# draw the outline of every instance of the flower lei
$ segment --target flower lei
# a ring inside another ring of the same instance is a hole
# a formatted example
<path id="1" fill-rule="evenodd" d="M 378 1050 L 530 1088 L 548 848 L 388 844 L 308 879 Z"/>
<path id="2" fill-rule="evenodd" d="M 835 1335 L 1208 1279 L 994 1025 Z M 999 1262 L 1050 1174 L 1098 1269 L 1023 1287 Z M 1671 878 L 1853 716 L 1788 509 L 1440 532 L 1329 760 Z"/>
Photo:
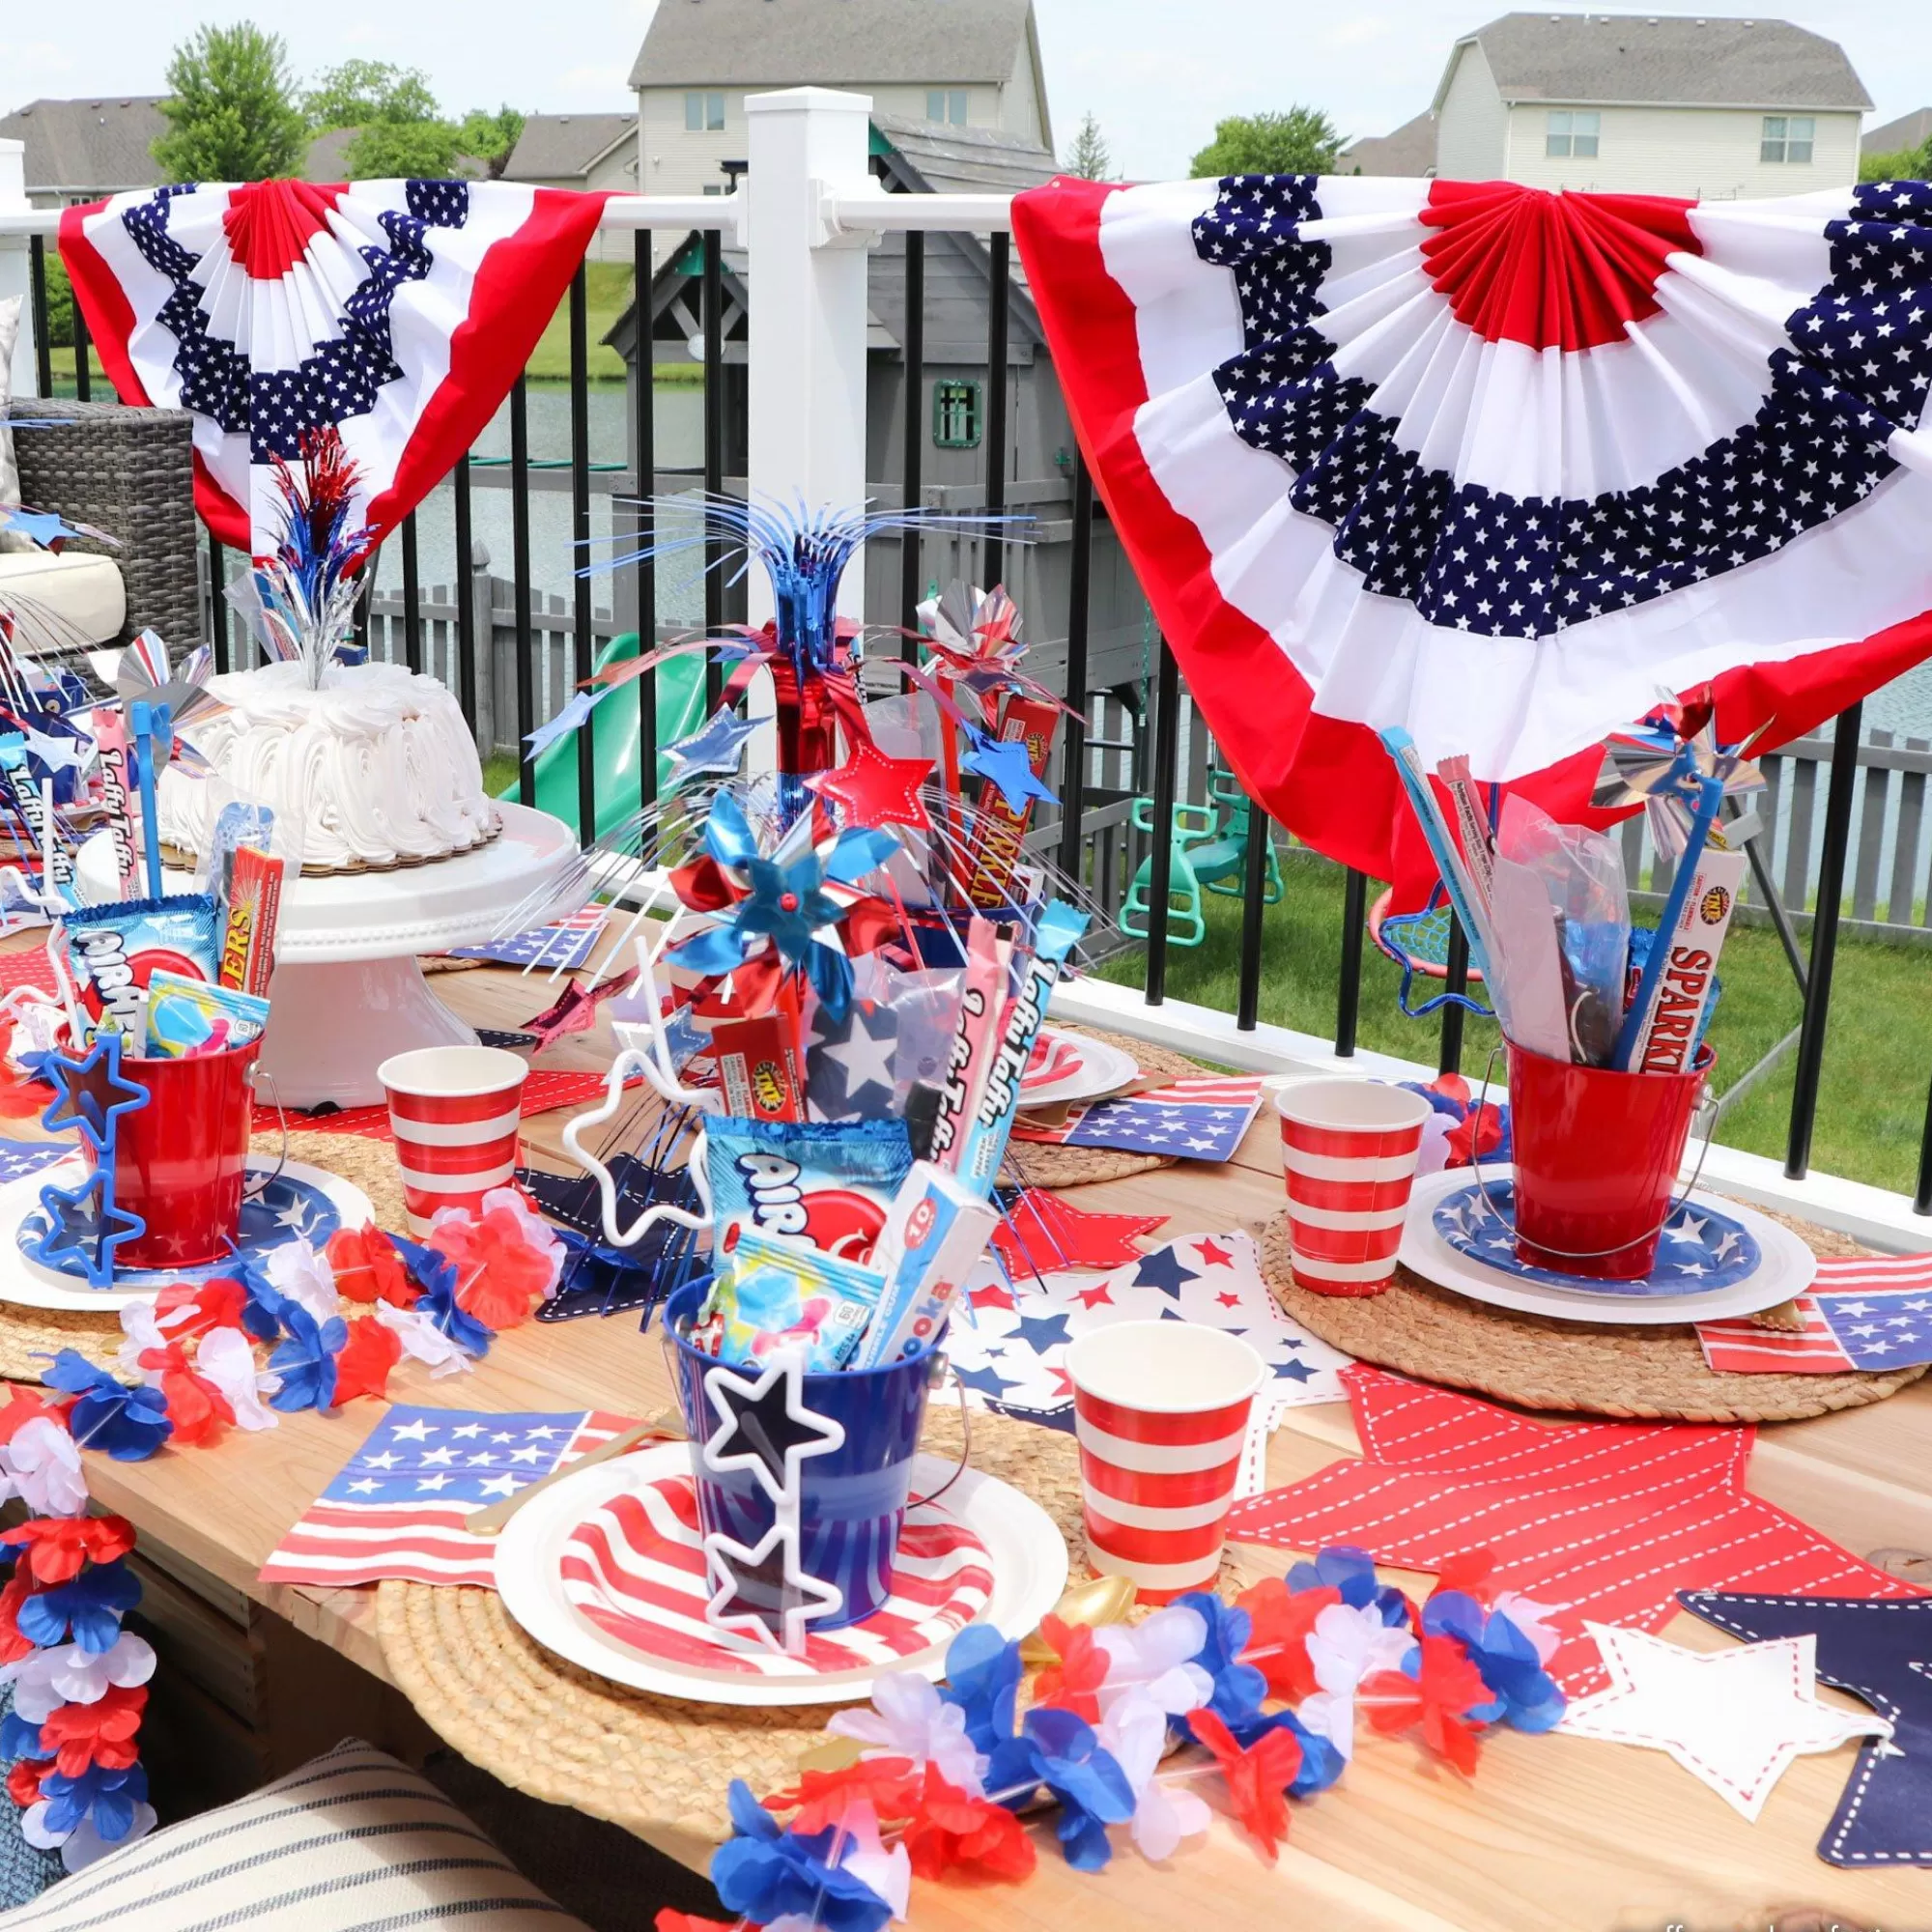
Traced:
<path id="1" fill-rule="evenodd" d="M 19 1497 L 32 1515 L 0 1537 L 13 1575 L 0 1592 L 0 1680 L 13 1686 L 13 1708 L 0 1726 L 0 1754 L 14 1761 L 5 1788 L 21 1810 L 21 1836 L 38 1850 L 59 1849 L 66 1868 L 75 1872 L 115 1846 L 145 1834 L 156 1824 L 136 1742 L 156 1660 L 151 1646 L 120 1626 L 142 1593 L 125 1559 L 135 1542 L 131 1526 L 118 1516 L 90 1517 L 76 1435 L 78 1402 L 52 1402 L 20 1390 L 0 1412 L 0 1498 Z"/>
<path id="2" fill-rule="evenodd" d="M 660 1911 L 657 1932 L 737 1932 L 785 1921 L 785 1932 L 875 1932 L 908 1914 L 911 1877 L 1022 1880 L 1034 1870 L 1037 1852 L 1017 1814 L 1048 1801 L 1063 1854 L 1076 1869 L 1100 1870 L 1111 1859 L 1119 1827 L 1150 1861 L 1164 1860 L 1211 1817 L 1196 1782 L 1217 1775 L 1235 1819 L 1270 1861 L 1290 1832 L 1290 1804 L 1333 1785 L 1353 1754 L 1358 1712 L 1379 1735 L 1409 1735 L 1464 1775 L 1474 1774 L 1483 1736 L 1499 1724 L 1541 1733 L 1560 1719 L 1566 1700 L 1544 1667 L 1560 1640 L 1540 1605 L 1487 1588 L 1487 1551 L 1449 1565 L 1420 1610 L 1400 1590 L 1379 1584 L 1365 1551 L 1336 1547 L 1226 1604 L 1211 1592 L 1190 1593 L 1133 1626 L 1077 1627 L 1049 1615 L 1040 1631 L 1056 1661 L 1037 1678 L 1035 1702 L 1018 1718 L 1021 1650 L 988 1626 L 968 1626 L 950 1645 L 944 1685 L 905 1672 L 877 1677 L 870 1708 L 838 1712 L 826 1728 L 859 1747 L 854 1762 L 800 1772 L 796 1784 L 759 1800 L 739 1780 L 728 1794 L 734 1835 L 715 1854 L 710 1876 L 733 1922 Z M 1168 1770 L 1163 1765 L 1177 1740 L 1198 1747 Z"/>
<path id="3" fill-rule="evenodd" d="M 332 1408 L 359 1397 L 385 1398 L 389 1374 L 406 1354 L 438 1378 L 469 1370 L 498 1332 L 518 1324 L 557 1289 L 565 1247 L 517 1188 L 487 1193 L 478 1210 L 444 1208 L 435 1217 L 422 1244 L 388 1236 L 372 1226 L 335 1232 L 323 1250 L 298 1237 L 224 1276 L 175 1284 L 121 1313 L 124 1337 L 114 1374 L 64 1350 L 43 1374 L 43 1382 L 70 1397 L 76 1443 L 125 1461 L 146 1460 L 170 1441 L 192 1446 L 215 1440 L 231 1426 L 256 1432 L 277 1427 L 278 1412 Z"/>

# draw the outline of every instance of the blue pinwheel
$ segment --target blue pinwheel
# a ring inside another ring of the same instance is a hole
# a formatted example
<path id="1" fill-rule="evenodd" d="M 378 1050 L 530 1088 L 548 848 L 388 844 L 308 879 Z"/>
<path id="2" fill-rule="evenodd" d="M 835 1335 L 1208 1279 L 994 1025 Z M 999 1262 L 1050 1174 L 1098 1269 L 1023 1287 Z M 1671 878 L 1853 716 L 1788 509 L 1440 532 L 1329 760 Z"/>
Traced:
<path id="1" fill-rule="evenodd" d="M 792 838 L 773 856 L 762 854 L 738 804 L 724 793 L 715 798 L 703 838 L 710 857 L 728 877 L 736 873 L 734 902 L 715 914 L 720 923 L 668 952 L 668 962 L 709 978 L 729 975 L 771 953 L 783 966 L 808 977 L 831 1017 L 841 1018 L 849 1006 L 854 976 L 846 953 L 818 936 L 849 917 L 860 878 L 887 862 L 900 848 L 890 834 L 881 830 L 849 827 L 816 849 Z"/>

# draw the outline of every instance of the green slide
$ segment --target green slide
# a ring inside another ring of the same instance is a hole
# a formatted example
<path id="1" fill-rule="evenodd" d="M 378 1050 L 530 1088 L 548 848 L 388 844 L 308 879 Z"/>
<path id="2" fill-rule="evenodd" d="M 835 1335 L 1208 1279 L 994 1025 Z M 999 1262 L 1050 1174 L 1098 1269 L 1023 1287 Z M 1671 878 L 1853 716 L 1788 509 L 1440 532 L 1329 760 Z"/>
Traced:
<path id="1" fill-rule="evenodd" d="M 637 811 L 639 796 L 639 719 L 635 686 L 626 686 L 599 705 L 588 724 L 594 746 L 599 838 L 617 831 Z M 668 763 L 662 749 L 697 729 L 704 716 L 704 656 L 695 652 L 659 668 L 656 673 L 660 791 L 668 781 Z M 548 748 L 536 760 L 536 806 L 576 829 L 579 824 L 579 734 L 574 733 Z M 640 643 L 635 631 L 612 638 L 596 658 L 597 668 L 636 657 Z M 514 782 L 498 796 L 514 803 L 520 794 Z"/>

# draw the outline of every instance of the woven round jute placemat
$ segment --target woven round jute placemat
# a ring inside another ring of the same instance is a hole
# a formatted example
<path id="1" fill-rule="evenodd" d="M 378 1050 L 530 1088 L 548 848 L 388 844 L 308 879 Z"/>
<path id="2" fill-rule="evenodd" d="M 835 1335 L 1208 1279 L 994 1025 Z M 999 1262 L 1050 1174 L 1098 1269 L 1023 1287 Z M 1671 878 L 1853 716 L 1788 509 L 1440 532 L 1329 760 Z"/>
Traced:
<path id="1" fill-rule="evenodd" d="M 378 1591 L 378 1631 L 390 1675 L 439 1735 L 474 1763 L 530 1796 L 582 1809 L 641 1833 L 674 1832 L 716 1842 L 729 1834 L 725 1797 L 730 1778 L 743 1777 L 759 1796 L 791 1782 L 799 1754 L 822 1742 L 830 1706 L 734 1708 L 663 1698 L 621 1688 L 564 1662 L 535 1643 L 513 1622 L 495 1592 L 387 1581 Z M 1073 1435 L 976 1410 L 971 1417 L 971 1465 L 1010 1484 L 1039 1503 L 1069 1542 L 1075 1577 L 1084 1574 L 1077 1455 Z M 960 1448 L 960 1412 L 944 1393 L 934 1397 L 923 1445 L 935 1455 L 956 1458 Z"/>
<path id="2" fill-rule="evenodd" d="M 1438 1384 L 1462 1388 L 1532 1409 L 1596 1413 L 1614 1417 L 1727 1424 L 1795 1420 L 1877 1403 L 1918 1379 L 1924 1369 L 1832 1375 L 1719 1374 L 1708 1369 L 1691 1324 L 1634 1326 L 1563 1321 L 1492 1307 L 1435 1286 L 1400 1266 L 1388 1292 L 1365 1298 L 1318 1294 L 1293 1286 L 1285 1212 L 1269 1222 L 1262 1242 L 1262 1270 L 1284 1311 L 1312 1333 L 1357 1358 Z M 1802 1224 L 1791 1224 L 1822 1252 L 1858 1252 L 1856 1245 Z"/>
<path id="3" fill-rule="evenodd" d="M 1174 1157 L 1136 1153 L 1122 1150 L 1072 1147 L 1010 1139 L 1000 1179 L 1006 1184 L 1054 1188 L 1122 1179 L 1177 1164 Z M 1098 1040 L 1129 1053 L 1143 1075 L 1174 1080 L 1199 1076 L 1205 1070 L 1199 1064 L 1176 1052 L 1125 1036 L 1092 1028 L 1065 1027 L 1059 1030 Z"/>
<path id="4" fill-rule="evenodd" d="M 49 1358 L 63 1349 L 71 1349 L 99 1366 L 111 1370 L 124 1334 L 116 1312 L 40 1310 L 0 1302 L 0 1378 L 38 1383 Z M 406 1229 L 400 1174 L 391 1146 L 359 1136 L 295 1129 L 288 1136 L 288 1157 L 328 1171 L 355 1183 L 368 1195 L 378 1223 L 385 1228 Z M 252 1153 L 273 1159 L 282 1149 L 279 1129 L 254 1134 L 250 1144 Z"/>

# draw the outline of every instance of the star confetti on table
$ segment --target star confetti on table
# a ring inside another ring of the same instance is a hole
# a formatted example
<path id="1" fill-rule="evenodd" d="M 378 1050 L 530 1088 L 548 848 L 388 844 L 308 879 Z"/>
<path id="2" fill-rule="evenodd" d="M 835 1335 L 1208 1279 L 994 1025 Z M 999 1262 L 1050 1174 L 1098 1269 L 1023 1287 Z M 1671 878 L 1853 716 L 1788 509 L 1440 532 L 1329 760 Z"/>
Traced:
<path id="1" fill-rule="evenodd" d="M 799 1463 L 831 1453 L 844 1445 L 843 1427 L 811 1411 L 805 1401 L 801 1356 L 786 1350 L 755 1376 L 720 1366 L 705 1371 L 706 1396 L 720 1419 L 720 1426 L 701 1445 L 705 1462 L 714 1470 L 751 1469 L 775 1499 L 797 1494 Z"/>
<path id="2" fill-rule="evenodd" d="M 1433 1572 L 1452 1558 L 1484 1549 L 1493 1552 L 1492 1584 L 1563 1608 L 1553 1621 L 1565 1639 L 1548 1668 L 1573 1697 L 1604 1688 L 1605 1672 L 1581 1625 L 1586 1617 L 1655 1633 L 1677 1611 L 1677 1590 L 1750 1582 L 1776 1589 L 1880 1598 L 1914 1595 L 1911 1586 L 1863 1561 L 1745 1489 L 1753 1430 L 1701 1425 L 1599 1422 L 1550 1426 L 1512 1414 L 1492 1404 L 1357 1364 L 1344 1375 L 1365 1458 L 1340 1461 L 1307 1480 L 1236 1505 L 1229 1521 L 1230 1540 L 1305 1549 L 1349 1543 L 1383 1561 Z"/>
<path id="3" fill-rule="evenodd" d="M 1026 1188 L 1021 1190 L 991 1240 L 994 1247 L 1014 1278 L 1032 1277 L 1065 1268 L 1112 1268 L 1143 1258 L 1137 1240 L 1159 1230 L 1169 1217 L 1108 1213 L 1078 1208 L 1049 1189 Z"/>
<path id="4" fill-rule="evenodd" d="M 121 1043 L 118 1034 L 103 1034 L 79 1060 L 57 1051 L 47 1055 L 42 1064 L 42 1071 L 54 1088 L 55 1097 L 42 1117 L 42 1125 L 52 1132 L 76 1125 L 97 1152 L 105 1151 L 118 1116 L 144 1108 L 151 1098 L 148 1088 L 123 1077 L 120 1072 Z"/>
<path id="5" fill-rule="evenodd" d="M 1833 1750 L 1853 1738 L 1890 1735 L 1890 1723 L 1865 1711 L 1845 1711 L 1816 1699 L 1815 1642 L 1809 1634 L 1714 1652 L 1693 1652 L 1643 1632 L 1586 1624 L 1610 1679 L 1608 1689 L 1570 1705 L 1560 1728 L 1596 1739 L 1663 1750 L 1754 1823 L 1775 1782 L 1798 1755 Z"/>
<path id="6" fill-rule="evenodd" d="M 807 787 L 839 806 L 841 824 L 870 828 L 897 825 L 921 831 L 929 830 L 929 818 L 920 794 L 934 766 L 931 759 L 901 759 L 883 754 L 873 744 L 861 742 L 844 767 L 807 779 Z"/>
<path id="7" fill-rule="evenodd" d="M 1906 1863 L 1932 1865 L 1932 1598 L 1922 1595 L 1891 1600 L 1685 1592 L 1683 1605 L 1713 1625 L 1747 1641 L 1803 1635 L 1815 1638 L 1818 1677 L 1865 1700 L 1892 1724 L 1892 1736 L 1864 1745 L 1818 1849 L 1821 1859 L 1845 1867 Z"/>
<path id="8" fill-rule="evenodd" d="M 1281 1312 L 1261 1277 L 1254 1243 L 1246 1234 L 1187 1236 L 1132 1259 L 1104 1276 L 1060 1270 L 1021 1274 L 1005 1285 L 996 1280 L 997 1264 L 989 1259 L 966 1283 L 972 1320 L 955 1319 L 948 1332 L 948 1360 L 975 1405 L 1070 1432 L 1073 1426 L 1071 1386 L 1064 1365 L 1067 1342 L 1116 1321 L 1166 1318 L 1223 1328 L 1253 1345 L 1269 1368 L 1242 1468 L 1243 1494 L 1259 1487 L 1266 1437 L 1288 1407 L 1343 1400 L 1342 1371 L 1350 1358 L 1302 1331 Z"/>
<path id="9" fill-rule="evenodd" d="M 41 1190 L 41 1205 L 47 1218 L 47 1229 L 34 1241 L 33 1257 L 55 1267 L 62 1257 L 72 1256 L 82 1264 L 89 1286 L 99 1289 L 112 1285 L 115 1249 L 142 1236 L 147 1226 L 141 1216 L 116 1208 L 112 1173 L 99 1168 L 78 1185 L 71 1189 L 49 1184 Z"/>

